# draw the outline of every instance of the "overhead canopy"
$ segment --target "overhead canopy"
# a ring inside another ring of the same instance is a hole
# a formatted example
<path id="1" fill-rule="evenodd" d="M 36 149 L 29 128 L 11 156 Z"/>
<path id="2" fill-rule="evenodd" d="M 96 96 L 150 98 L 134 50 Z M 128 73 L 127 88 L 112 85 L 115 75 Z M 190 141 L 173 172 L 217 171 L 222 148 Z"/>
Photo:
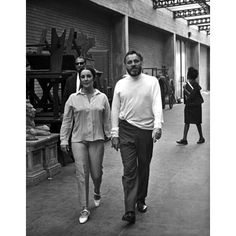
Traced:
<path id="1" fill-rule="evenodd" d="M 152 0 L 153 2 L 153 8 L 156 9 L 165 8 L 173 12 L 173 17 L 176 18 L 182 18 L 186 20 L 188 25 L 192 25 L 197 26 L 199 31 L 206 31 L 207 35 L 210 35 L 210 0 Z"/>

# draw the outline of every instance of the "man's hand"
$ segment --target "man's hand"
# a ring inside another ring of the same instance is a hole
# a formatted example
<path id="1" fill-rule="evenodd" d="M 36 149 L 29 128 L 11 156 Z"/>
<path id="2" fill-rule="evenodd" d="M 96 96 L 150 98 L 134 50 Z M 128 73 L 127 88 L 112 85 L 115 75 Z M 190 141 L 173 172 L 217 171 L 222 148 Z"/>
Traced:
<path id="1" fill-rule="evenodd" d="M 113 137 L 111 140 L 111 142 L 112 146 L 110 147 L 113 147 L 117 152 L 120 147 L 120 142 L 118 137 Z"/>
<path id="2" fill-rule="evenodd" d="M 161 128 L 155 128 L 152 133 L 153 142 L 155 143 L 155 142 L 161 138 L 162 132 Z"/>
<path id="3" fill-rule="evenodd" d="M 61 149 L 64 153 L 68 153 L 69 151 L 69 145 L 61 145 Z"/>

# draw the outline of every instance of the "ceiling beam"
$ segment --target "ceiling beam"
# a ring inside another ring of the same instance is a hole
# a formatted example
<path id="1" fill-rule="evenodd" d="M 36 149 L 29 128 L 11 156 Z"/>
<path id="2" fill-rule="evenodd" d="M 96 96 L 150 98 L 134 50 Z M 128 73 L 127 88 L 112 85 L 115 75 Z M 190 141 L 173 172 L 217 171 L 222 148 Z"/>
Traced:
<path id="1" fill-rule="evenodd" d="M 210 31 L 210 25 L 200 25 L 202 26 L 198 26 L 198 30 L 201 31 Z"/>
<path id="2" fill-rule="evenodd" d="M 172 10 L 174 19 L 175 18 L 179 18 L 194 17 L 198 16 L 209 15 L 210 13 L 210 7 L 211 6 L 206 3 L 211 1 L 209 0 L 152 0 L 153 4 L 153 9 L 167 8 L 170 7 L 182 6 L 182 10 Z M 188 21 L 188 25 L 198 25 L 198 31 L 206 30 L 208 35 L 210 34 L 210 17 L 203 17 L 205 18 L 185 19 Z M 195 8 L 183 9 L 185 5 L 190 5 L 193 4 L 198 4 L 200 8 Z M 200 24 L 205 24 L 203 25 L 199 25 Z"/>
<path id="3" fill-rule="evenodd" d="M 188 21 L 188 25 L 192 25 L 205 24 L 209 24 L 210 22 L 210 17 L 207 17 L 203 18 L 198 18 L 186 20 Z"/>
<path id="4" fill-rule="evenodd" d="M 198 0 L 198 4 L 204 9 L 207 14 L 210 14 L 210 7 L 206 2 L 206 0 Z"/>
<path id="5" fill-rule="evenodd" d="M 152 0 L 153 2 L 153 7 L 154 9 L 161 8 L 172 7 L 176 6 L 180 6 L 194 4 L 198 4 L 202 6 L 204 9 L 204 7 L 207 8 L 209 7 L 210 9 L 209 5 L 206 4 L 206 2 L 210 2 L 210 0 Z"/>
<path id="6" fill-rule="evenodd" d="M 174 15 L 174 18 L 182 18 L 196 16 L 200 16 L 208 14 L 208 12 L 207 14 L 204 8 L 192 8 L 194 9 L 189 9 L 183 10 L 173 11 Z"/>

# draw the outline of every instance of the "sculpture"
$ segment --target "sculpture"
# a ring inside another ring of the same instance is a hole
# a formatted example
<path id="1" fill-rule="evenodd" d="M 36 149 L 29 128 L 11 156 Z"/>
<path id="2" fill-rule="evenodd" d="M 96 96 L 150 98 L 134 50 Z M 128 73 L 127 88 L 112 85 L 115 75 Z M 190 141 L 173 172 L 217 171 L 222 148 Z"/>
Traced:
<path id="1" fill-rule="evenodd" d="M 51 134 L 50 132 L 50 128 L 46 125 L 36 126 L 34 120 L 35 115 L 36 111 L 32 105 L 29 101 L 30 100 L 26 100 L 26 140 L 28 141 L 37 140 L 39 139 L 35 136 L 47 136 Z"/>

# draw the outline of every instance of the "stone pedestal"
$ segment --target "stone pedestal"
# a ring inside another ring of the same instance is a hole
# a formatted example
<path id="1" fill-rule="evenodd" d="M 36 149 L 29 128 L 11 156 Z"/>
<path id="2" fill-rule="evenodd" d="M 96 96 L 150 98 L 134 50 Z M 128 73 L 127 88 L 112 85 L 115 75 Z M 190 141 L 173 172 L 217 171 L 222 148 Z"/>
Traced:
<path id="1" fill-rule="evenodd" d="M 51 178 L 51 177 L 59 172 L 61 168 L 61 166 L 58 162 L 57 143 L 59 140 L 59 134 L 52 134 L 48 136 L 37 136 L 38 140 L 32 141 L 27 141 L 26 144 L 26 165 L 27 163 L 26 170 L 27 168 L 26 179 L 27 185 L 34 185 L 47 178 Z"/>
<path id="2" fill-rule="evenodd" d="M 44 162 L 43 163 L 44 168 L 47 172 L 47 176 L 50 177 L 54 176 L 56 174 L 60 171 L 61 166 L 58 162 L 58 158 L 57 143 L 59 140 L 59 135 L 52 134 L 51 136 L 52 136 L 50 140 L 46 143 L 45 148 Z"/>
<path id="3" fill-rule="evenodd" d="M 44 150 L 40 147 L 27 147 L 26 150 L 26 171 L 27 169 L 26 177 L 26 181 L 27 185 L 33 185 L 38 183 L 43 180 L 47 178 L 47 174 L 46 170 L 44 170 L 43 166 L 43 162 Z"/>

